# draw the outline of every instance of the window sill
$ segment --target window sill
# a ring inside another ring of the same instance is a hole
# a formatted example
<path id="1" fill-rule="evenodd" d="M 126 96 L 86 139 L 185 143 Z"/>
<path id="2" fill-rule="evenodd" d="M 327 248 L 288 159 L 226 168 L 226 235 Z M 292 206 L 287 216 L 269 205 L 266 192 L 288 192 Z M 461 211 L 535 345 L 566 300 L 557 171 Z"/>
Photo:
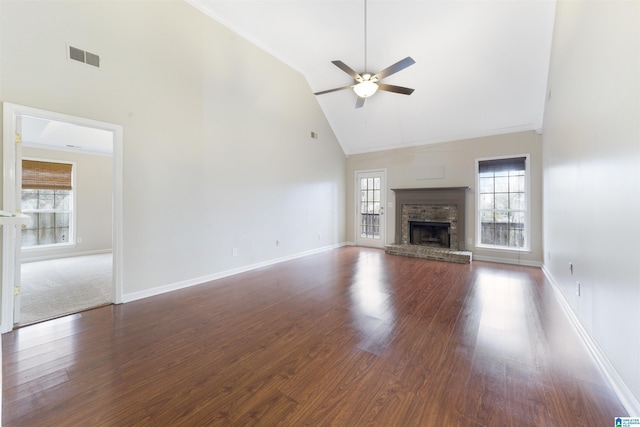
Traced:
<path id="1" fill-rule="evenodd" d="M 59 244 L 55 244 L 41 245 L 22 247 L 21 249 L 22 253 L 38 252 L 48 250 L 59 250 L 71 248 L 77 246 L 73 243 L 61 243 Z"/>
<path id="2" fill-rule="evenodd" d="M 475 248 L 478 249 L 483 250 L 487 250 L 499 252 L 503 252 L 530 253 L 532 252 L 530 248 L 520 248 L 500 246 L 484 245 L 476 245 Z"/>

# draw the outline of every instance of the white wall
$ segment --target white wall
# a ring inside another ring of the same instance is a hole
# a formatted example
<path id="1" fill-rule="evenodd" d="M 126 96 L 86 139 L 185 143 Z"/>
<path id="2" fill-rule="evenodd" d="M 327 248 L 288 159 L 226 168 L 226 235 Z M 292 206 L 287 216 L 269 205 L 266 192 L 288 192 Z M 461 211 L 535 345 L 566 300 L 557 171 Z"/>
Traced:
<path id="1" fill-rule="evenodd" d="M 386 208 L 386 217 L 387 243 L 393 243 L 395 239 L 395 193 L 390 189 L 401 188 L 456 187 L 468 186 L 465 203 L 466 213 L 466 238 L 472 238 L 473 243 L 466 248 L 472 251 L 475 258 L 530 265 L 540 265 L 542 261 L 541 144 L 540 136 L 533 131 L 462 140 L 422 146 L 348 156 L 347 165 L 347 176 L 350 183 L 354 182 L 356 171 L 387 168 L 387 201 L 394 203 L 394 208 Z M 476 214 L 476 158 L 522 154 L 530 154 L 530 164 L 531 248 L 530 252 L 489 250 L 475 247 Z M 347 239 L 355 240 L 355 207 L 354 184 L 347 189 Z"/>
<path id="2" fill-rule="evenodd" d="M 546 268 L 584 328 L 612 365 L 636 399 L 640 400 L 640 322 L 638 315 L 640 299 L 640 1 L 558 1 L 549 82 L 549 98 L 545 112 L 543 135 L 544 205 L 544 247 Z M 576 295 L 576 281 L 581 282 L 581 297 Z M 570 275 L 569 262 L 574 264 L 574 275 Z"/>
<path id="3" fill-rule="evenodd" d="M 2 1 L 0 19 L 2 46 L 0 72 L 0 100 L 124 126 L 124 195 L 123 280 L 125 300 L 180 284 L 342 243 L 344 239 L 344 177 L 345 157 L 304 77 L 236 35 L 183 1 Z M 66 43 L 101 55 L 100 70 L 66 59 Z M 310 139 L 310 131 L 318 132 L 319 139 Z M 232 257 L 232 248 L 238 248 L 238 257 Z"/>
<path id="4" fill-rule="evenodd" d="M 23 158 L 31 158 L 75 162 L 75 198 L 76 238 L 81 237 L 83 241 L 70 247 L 52 249 L 22 250 L 22 261 L 28 261 L 37 259 L 86 254 L 108 251 L 112 250 L 112 195 L 113 173 L 113 160 L 110 156 L 91 155 L 68 151 L 51 150 L 28 147 L 22 147 Z"/>

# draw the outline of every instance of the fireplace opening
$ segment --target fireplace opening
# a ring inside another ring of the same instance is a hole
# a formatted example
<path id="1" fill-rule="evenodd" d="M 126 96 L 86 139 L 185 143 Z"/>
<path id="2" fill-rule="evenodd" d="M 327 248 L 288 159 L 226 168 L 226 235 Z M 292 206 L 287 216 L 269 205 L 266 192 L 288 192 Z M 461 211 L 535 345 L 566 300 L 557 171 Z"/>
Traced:
<path id="1" fill-rule="evenodd" d="M 443 248 L 450 248 L 450 223 L 441 222 L 409 221 L 410 235 L 410 243 L 416 245 L 420 245 Z"/>

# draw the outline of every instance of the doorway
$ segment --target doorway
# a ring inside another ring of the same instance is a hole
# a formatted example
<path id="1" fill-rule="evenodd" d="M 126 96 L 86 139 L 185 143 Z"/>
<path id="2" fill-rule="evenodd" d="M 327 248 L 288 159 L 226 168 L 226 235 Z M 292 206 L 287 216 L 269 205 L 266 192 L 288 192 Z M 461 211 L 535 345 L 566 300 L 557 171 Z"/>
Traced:
<path id="1" fill-rule="evenodd" d="M 24 150 L 36 148 L 40 150 L 55 149 L 71 152 L 80 145 L 71 140 L 62 138 L 62 146 L 54 147 L 47 144 L 46 135 L 57 134 L 58 138 L 51 138 L 60 142 L 59 136 L 63 134 L 76 135 L 99 134 L 107 138 L 112 162 L 110 166 L 112 181 L 110 198 L 111 206 L 111 239 L 112 257 L 110 261 L 111 279 L 109 289 L 109 302 L 122 303 L 122 282 L 121 278 L 122 250 L 122 126 L 13 104 L 3 103 L 3 122 L 4 126 L 3 143 L 4 161 L 3 210 L 13 213 L 21 211 L 21 169 Z M 21 293 L 19 288 L 21 275 L 21 229 L 4 227 L 3 234 L 2 320 L 1 329 L 3 333 L 11 330 L 17 324 L 21 324 L 20 319 Z M 33 125 L 48 129 L 42 138 L 35 141 Z M 94 152 L 101 149 L 85 143 L 83 149 Z M 66 249 L 64 259 L 73 255 L 74 250 Z M 82 236 L 74 236 L 73 244 L 81 242 Z M 43 258 L 53 258 L 49 255 Z"/>
<path id="2" fill-rule="evenodd" d="M 356 197 L 355 206 L 356 218 L 355 222 L 356 226 L 356 245 L 363 246 L 379 248 L 384 248 L 386 242 L 385 238 L 386 232 L 385 206 L 386 202 L 386 170 L 375 170 L 373 171 L 360 171 L 356 172 Z"/>

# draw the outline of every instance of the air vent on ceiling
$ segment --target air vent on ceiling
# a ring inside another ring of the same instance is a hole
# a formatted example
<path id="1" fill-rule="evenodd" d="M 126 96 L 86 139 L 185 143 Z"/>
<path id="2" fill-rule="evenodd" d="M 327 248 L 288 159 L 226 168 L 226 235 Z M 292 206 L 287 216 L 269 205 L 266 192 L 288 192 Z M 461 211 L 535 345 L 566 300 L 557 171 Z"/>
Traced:
<path id="1" fill-rule="evenodd" d="M 95 54 L 72 46 L 68 46 L 68 51 L 69 59 L 81 62 L 90 65 L 97 67 L 100 67 L 100 57 Z"/>

